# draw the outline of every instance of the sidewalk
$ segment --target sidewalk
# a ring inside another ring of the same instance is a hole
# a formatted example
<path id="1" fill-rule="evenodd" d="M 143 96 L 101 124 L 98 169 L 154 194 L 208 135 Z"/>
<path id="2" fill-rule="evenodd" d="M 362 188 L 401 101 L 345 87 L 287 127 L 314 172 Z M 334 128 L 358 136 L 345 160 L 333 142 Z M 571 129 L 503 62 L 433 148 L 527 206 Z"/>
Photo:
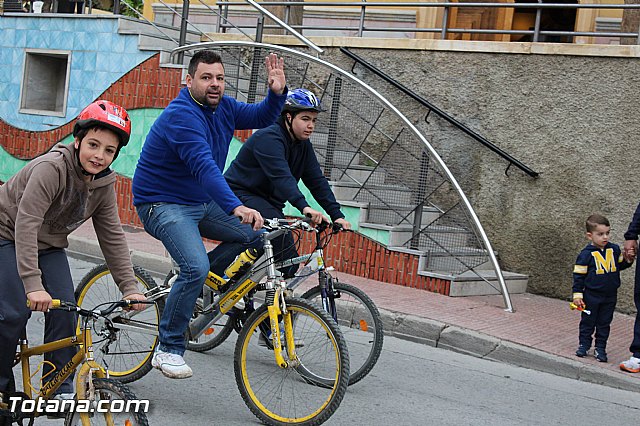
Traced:
<path id="1" fill-rule="evenodd" d="M 340 280 L 357 286 L 367 293 L 377 305 L 383 315 L 386 334 L 479 357 L 542 371 L 557 375 L 628 390 L 640 392 L 640 375 L 621 372 L 617 364 L 629 357 L 628 347 L 632 339 L 634 316 L 615 313 L 607 350 L 610 363 L 598 363 L 592 355 L 580 360 L 574 353 L 577 348 L 579 313 L 570 310 L 568 302 L 531 294 L 511 294 L 515 313 L 504 312 L 503 296 L 448 297 L 425 291 L 389 284 L 337 272 Z M 140 229 L 125 227 L 133 262 L 162 277 L 170 269 L 170 262 L 161 243 Z M 88 221 L 70 236 L 69 254 L 102 258 L 91 222 Z"/>

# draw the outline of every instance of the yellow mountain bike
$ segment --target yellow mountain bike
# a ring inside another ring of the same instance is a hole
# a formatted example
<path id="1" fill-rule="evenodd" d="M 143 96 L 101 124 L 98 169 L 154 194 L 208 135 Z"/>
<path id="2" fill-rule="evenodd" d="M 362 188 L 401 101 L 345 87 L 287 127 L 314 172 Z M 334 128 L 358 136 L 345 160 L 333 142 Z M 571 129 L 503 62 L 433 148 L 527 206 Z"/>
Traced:
<path id="1" fill-rule="evenodd" d="M 249 408 L 263 422 L 276 425 L 289 424 L 317 425 L 326 421 L 340 405 L 349 381 L 349 358 L 344 337 L 336 323 L 324 310 L 305 300 L 294 297 L 275 267 L 271 240 L 284 232 L 301 227 L 311 228 L 306 219 L 293 222 L 273 220 L 268 222 L 272 231 L 262 234 L 264 254 L 254 262 L 245 264 L 228 282 L 220 277 L 207 280 L 207 284 L 219 291 L 210 298 L 202 297 L 198 314 L 189 326 L 190 340 L 196 340 L 210 331 L 213 324 L 228 313 L 249 294 L 264 290 L 265 303 L 254 311 L 245 321 L 235 348 L 234 361 L 235 378 L 242 397 Z M 120 366 L 116 375 L 124 380 L 134 380 L 147 372 L 152 349 L 157 343 L 157 328 L 164 297 L 170 290 L 169 285 L 158 288 L 153 280 L 137 268 L 136 275 L 144 293 L 150 301 L 158 303 L 144 318 L 144 312 L 121 312 L 111 316 L 108 322 L 96 323 L 96 332 L 102 339 L 96 351 L 107 364 Z M 79 306 L 88 307 L 103 302 L 112 284 L 94 274 L 92 279 L 82 281 L 76 292 Z M 108 270 L 104 270 L 103 278 L 108 276 Z"/>
<path id="2" fill-rule="evenodd" d="M 149 409 L 149 401 L 139 401 L 125 384 L 108 378 L 106 370 L 94 360 L 91 328 L 87 325 L 91 319 L 106 318 L 118 308 L 129 307 L 131 303 L 123 300 L 99 305 L 90 310 L 79 308 L 74 304 L 54 299 L 54 308 L 78 313 L 80 317 L 80 326 L 76 335 L 40 345 L 30 347 L 25 332 L 20 340 L 19 349 L 16 355 L 16 364 L 21 363 L 23 386 L 23 392 L 0 392 L 0 416 L 9 417 L 11 421 L 22 424 L 26 419 L 32 425 L 35 417 L 54 413 L 59 414 L 61 408 L 66 412 L 65 425 L 149 425 L 145 412 Z M 38 389 L 31 384 L 30 357 L 40 355 L 71 346 L 77 346 L 79 350 L 69 363 L 56 370 L 52 379 Z M 70 402 L 50 399 L 62 383 L 76 370 L 75 386 L 76 398 Z"/>

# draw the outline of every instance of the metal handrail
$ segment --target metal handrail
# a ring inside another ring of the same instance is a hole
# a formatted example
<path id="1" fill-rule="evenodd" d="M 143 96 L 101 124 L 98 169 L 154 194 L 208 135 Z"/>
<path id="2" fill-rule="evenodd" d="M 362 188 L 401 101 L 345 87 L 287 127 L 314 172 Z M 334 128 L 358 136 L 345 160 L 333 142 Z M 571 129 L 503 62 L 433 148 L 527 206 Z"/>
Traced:
<path id="1" fill-rule="evenodd" d="M 320 64 L 338 75 L 343 79 L 352 81 L 365 90 L 381 104 L 395 115 L 418 140 L 424 144 L 426 150 L 438 165 L 457 194 L 464 209 L 484 245 L 491 263 L 495 271 L 501 289 L 506 311 L 514 312 L 510 297 L 502 271 L 488 237 L 482 225 L 466 195 L 446 164 L 435 149 L 410 121 L 385 97 L 352 74 L 330 63 L 299 51 L 281 46 L 245 41 L 220 41 L 218 42 L 204 42 L 176 48 L 171 51 L 170 56 L 178 55 L 193 49 L 233 46 L 259 47 L 268 50 L 278 52 L 278 51 L 302 58 L 311 63 Z"/>
<path id="2" fill-rule="evenodd" d="M 449 33 L 462 34 L 493 34 L 516 35 L 531 35 L 533 43 L 539 41 L 541 35 L 570 36 L 632 37 L 636 38 L 638 44 L 640 44 L 640 32 L 604 32 L 570 31 L 550 31 L 542 30 L 540 16 L 543 10 L 556 9 L 583 9 L 636 10 L 640 9 L 640 4 L 579 4 L 557 3 L 488 3 L 484 2 L 468 3 L 446 2 L 441 3 L 433 2 L 429 3 L 417 2 L 372 2 L 368 1 L 354 2 L 329 2 L 323 1 L 308 3 L 301 1 L 264 1 L 259 4 L 265 6 L 284 6 L 286 10 L 293 6 L 344 8 L 361 8 L 358 26 L 338 26 L 334 27 L 303 25 L 296 25 L 292 27 L 301 30 L 336 30 L 357 32 L 359 37 L 363 36 L 364 31 L 375 32 L 387 32 L 440 33 L 444 40 Z M 448 28 L 448 16 L 451 8 L 494 8 L 535 9 L 537 13 L 534 28 L 530 30 L 467 29 L 461 28 Z M 369 27 L 365 25 L 365 16 L 368 9 L 388 9 L 391 8 L 443 8 L 444 12 L 441 27 L 428 28 L 394 27 Z M 219 7 L 244 6 L 243 2 L 221 0 L 217 2 Z M 282 28 L 277 25 L 265 25 L 264 28 Z M 241 28 L 250 28 L 250 26 L 245 26 Z"/>
<path id="3" fill-rule="evenodd" d="M 432 104 L 416 93 L 388 75 L 378 68 L 352 52 L 348 48 L 340 47 L 341 52 L 379 76 L 383 79 L 397 88 L 432 111 L 445 120 L 485 146 L 506 160 L 512 165 L 514 165 L 523 171 L 528 175 L 535 178 L 539 176 L 539 174 L 492 143 L 456 119 Z"/>

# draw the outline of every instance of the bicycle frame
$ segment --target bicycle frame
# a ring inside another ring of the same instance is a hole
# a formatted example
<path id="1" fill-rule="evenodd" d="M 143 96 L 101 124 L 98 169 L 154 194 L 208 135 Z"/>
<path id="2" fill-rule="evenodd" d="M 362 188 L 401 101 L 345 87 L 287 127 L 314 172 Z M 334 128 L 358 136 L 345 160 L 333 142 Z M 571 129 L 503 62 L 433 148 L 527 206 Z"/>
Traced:
<path id="1" fill-rule="evenodd" d="M 277 363 L 285 369 L 297 360 L 293 338 L 291 317 L 286 314 L 285 296 L 291 295 L 293 290 L 297 287 L 304 277 L 297 277 L 287 283 L 278 271 L 281 267 L 296 264 L 304 264 L 313 272 L 325 270 L 322 250 L 318 233 L 316 248 L 312 253 L 279 262 L 274 262 L 271 240 L 290 230 L 286 229 L 277 229 L 262 235 L 264 253 L 255 261 L 250 269 L 239 277 L 221 296 L 218 300 L 207 301 L 202 313 L 189 326 L 189 337 L 195 340 L 199 337 L 217 321 L 226 314 L 241 300 L 257 287 L 266 276 L 266 282 L 260 285 L 260 290 L 267 290 L 267 293 L 274 292 L 273 298 L 266 298 L 270 318 L 271 336 Z M 139 332 L 145 332 L 158 335 L 157 327 L 126 324 L 138 313 L 130 312 L 112 319 L 122 329 L 134 329 Z M 285 316 L 284 329 L 289 362 L 285 361 L 282 355 L 282 335 L 278 318 L 281 314 Z M 168 294 L 170 290 L 170 286 L 145 295 L 149 301 L 154 301 Z M 213 290 L 218 291 L 217 286 L 227 283 L 214 276 L 211 280 L 207 279 L 204 284 Z"/>
<path id="2" fill-rule="evenodd" d="M 48 400 L 58 388 L 74 371 L 80 367 L 76 380 L 76 389 L 78 394 L 84 394 L 86 383 L 85 377 L 94 375 L 100 378 L 107 378 L 106 371 L 95 362 L 93 354 L 93 344 L 91 330 L 88 326 L 83 328 L 74 336 L 32 347 L 28 347 L 28 341 L 24 335 L 20 342 L 20 350 L 17 355 L 21 365 L 23 385 L 24 392 L 31 398 L 33 398 L 29 360 L 31 356 L 40 355 L 60 349 L 73 346 L 79 346 L 79 350 L 68 363 L 59 370 L 46 384 L 41 387 L 36 396 Z"/>

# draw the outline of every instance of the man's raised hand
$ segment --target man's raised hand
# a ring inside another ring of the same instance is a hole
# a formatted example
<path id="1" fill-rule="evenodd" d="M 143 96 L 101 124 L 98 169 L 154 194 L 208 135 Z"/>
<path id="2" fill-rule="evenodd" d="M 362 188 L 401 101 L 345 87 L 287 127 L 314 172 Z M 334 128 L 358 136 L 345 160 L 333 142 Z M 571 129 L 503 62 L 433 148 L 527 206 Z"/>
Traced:
<path id="1" fill-rule="evenodd" d="M 267 70 L 268 76 L 268 85 L 270 89 L 274 92 L 279 95 L 283 94 L 284 90 L 286 86 L 286 80 L 284 72 L 284 59 L 279 57 L 274 53 L 270 53 L 265 59 L 265 66 Z"/>

